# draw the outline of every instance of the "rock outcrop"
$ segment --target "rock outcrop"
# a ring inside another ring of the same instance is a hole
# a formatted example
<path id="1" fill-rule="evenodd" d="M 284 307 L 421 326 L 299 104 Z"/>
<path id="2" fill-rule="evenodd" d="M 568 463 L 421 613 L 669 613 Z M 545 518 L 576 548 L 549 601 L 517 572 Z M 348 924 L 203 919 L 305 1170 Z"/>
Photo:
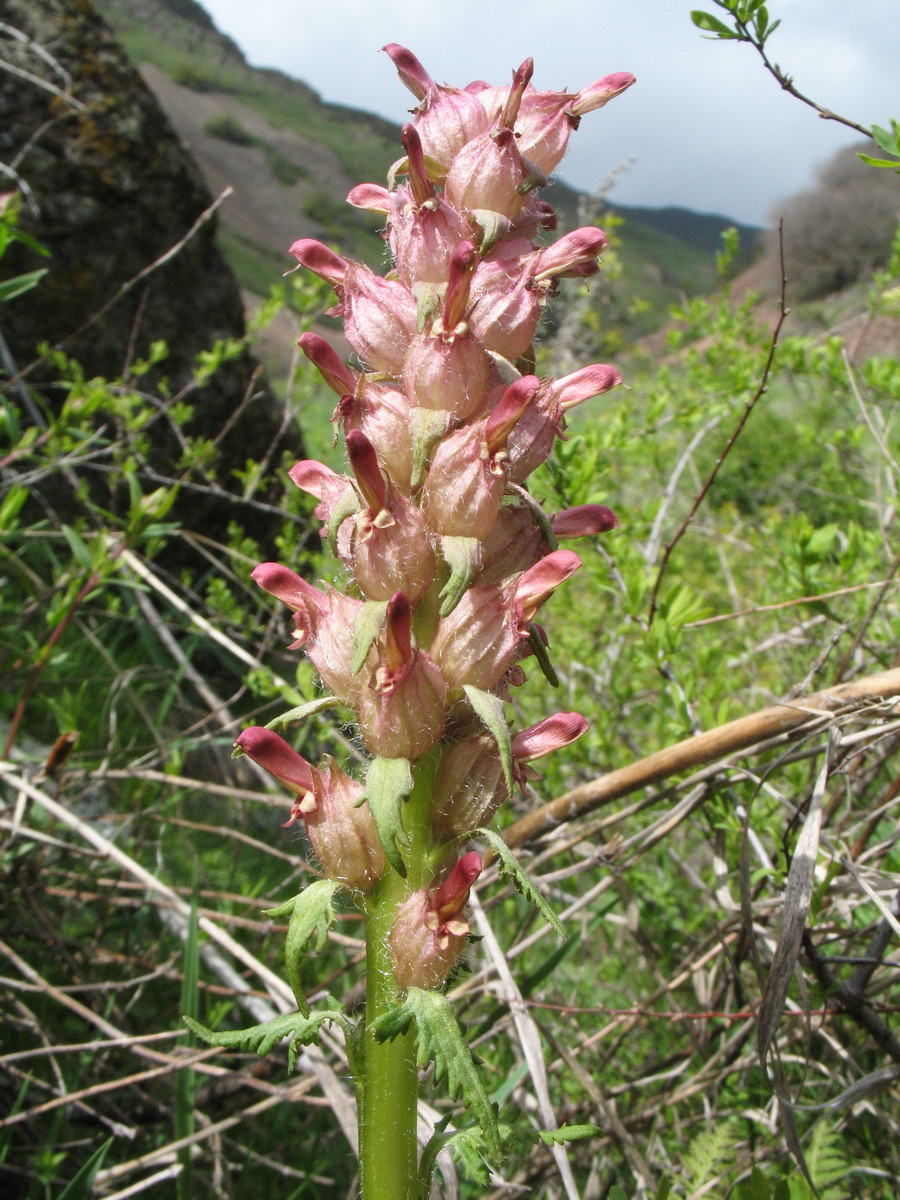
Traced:
<path id="1" fill-rule="evenodd" d="M 23 246 L 15 246 L 2 263 L 5 277 L 48 265 L 48 275 L 24 300 L 3 306 L 3 333 L 19 368 L 34 360 L 39 342 L 58 344 L 82 363 L 87 376 L 119 377 L 130 359 L 146 357 L 154 341 L 165 340 L 170 350 L 165 360 L 141 381 L 143 387 L 165 378 L 169 396 L 188 384 L 195 370 L 197 354 L 219 338 L 241 338 L 244 333 L 243 305 L 238 285 L 215 243 L 215 216 L 201 224 L 178 252 L 143 278 L 82 332 L 77 331 L 121 289 L 182 241 L 214 201 L 200 173 L 148 87 L 129 62 L 107 25 L 85 0 L 0 0 L 0 21 L 31 40 L 0 33 L 0 53 L 14 70 L 0 70 L 0 160 L 15 167 L 34 197 L 34 206 L 23 211 L 22 227 L 51 251 L 45 265 Z M 195 412 L 184 431 L 214 440 L 229 425 L 219 444 L 218 478 L 225 485 L 232 468 L 263 457 L 280 433 L 281 413 L 254 360 L 245 351 L 221 366 L 210 381 L 186 397 Z M 191 527 L 220 534 L 233 514 L 217 500 L 195 493 L 190 500 Z M 177 438 L 157 421 L 151 465 L 165 475 L 181 454 Z M 41 369 L 32 378 L 49 378 Z M 29 80 L 23 72 L 51 86 Z"/>

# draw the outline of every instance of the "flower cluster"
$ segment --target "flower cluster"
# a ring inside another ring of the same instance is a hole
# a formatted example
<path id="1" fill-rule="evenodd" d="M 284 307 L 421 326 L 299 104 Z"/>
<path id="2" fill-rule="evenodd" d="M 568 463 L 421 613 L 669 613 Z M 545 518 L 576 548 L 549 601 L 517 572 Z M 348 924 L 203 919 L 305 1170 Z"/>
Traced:
<path id="1" fill-rule="evenodd" d="M 556 542 L 613 529 L 616 517 L 600 504 L 547 515 L 523 485 L 562 433 L 566 411 L 622 382 L 615 368 L 596 363 L 556 381 L 535 375 L 532 345 L 542 312 L 562 278 L 594 275 L 607 238 L 597 227 L 581 228 L 543 247 L 537 237 L 555 226 L 554 210 L 536 192 L 559 162 L 581 117 L 631 86 L 633 75 L 618 72 L 577 93 L 537 91 L 531 84 L 532 62 L 526 59 L 506 88 L 474 83 L 463 89 L 437 85 L 410 51 L 394 44 L 384 47 L 418 102 L 401 134 L 406 155 L 391 170 L 392 188 L 367 183 L 351 190 L 349 203 L 382 214 L 394 267 L 385 278 L 309 238 L 296 241 L 289 251 L 300 264 L 331 283 L 359 369 L 348 367 L 322 337 L 306 332 L 299 344 L 338 398 L 335 417 L 345 432 L 348 471 L 342 475 L 315 461 L 298 462 L 289 474 L 296 485 L 317 499 L 316 513 L 351 581 L 346 592 L 316 588 L 283 565 L 265 562 L 253 572 L 254 581 L 293 610 L 297 639 L 332 695 L 355 711 L 362 740 L 374 759 L 437 760 L 432 803 L 432 857 L 440 866 L 432 886 L 413 892 L 399 910 L 389 941 L 398 986 L 437 987 L 455 963 L 469 928 L 461 911 L 482 863 L 472 850 L 453 865 L 454 849 L 488 821 L 508 795 L 511 772 L 503 769 L 495 732 L 484 726 L 471 697 L 481 692 L 502 699 L 525 678 L 521 663 L 547 640 L 536 620 L 541 606 L 580 566 L 579 557 Z M 369 893 L 389 868 L 363 788 L 331 761 L 314 768 L 270 730 L 249 729 L 237 744 L 296 794 L 290 820 L 303 819 L 324 873 L 356 892 Z M 528 762 L 581 736 L 587 724 L 577 713 L 556 713 L 512 738 L 513 779 L 525 782 Z"/>

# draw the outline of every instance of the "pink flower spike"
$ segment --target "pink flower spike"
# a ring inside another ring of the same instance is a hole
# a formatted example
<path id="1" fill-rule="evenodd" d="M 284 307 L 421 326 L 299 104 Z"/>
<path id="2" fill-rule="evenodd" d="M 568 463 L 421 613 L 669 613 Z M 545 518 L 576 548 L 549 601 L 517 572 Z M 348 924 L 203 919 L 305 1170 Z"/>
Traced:
<path id="1" fill-rule="evenodd" d="M 578 555 L 568 550 L 557 550 L 547 555 L 522 575 L 516 587 L 515 596 L 517 611 L 521 614 L 520 623 L 530 622 L 539 609 L 557 587 L 578 570 L 582 564 Z"/>
<path id="2" fill-rule="evenodd" d="M 326 384 L 339 396 L 355 393 L 358 375 L 345 365 L 331 345 L 317 334 L 307 331 L 298 338 L 298 345 L 305 355 L 317 368 Z"/>
<path id="3" fill-rule="evenodd" d="M 283 739 L 271 730 L 260 727 L 251 727 L 240 734 L 234 743 L 250 758 L 296 795 L 305 797 L 300 806 L 303 812 L 311 811 L 315 808 L 313 767 Z M 307 796 L 311 802 L 306 807 L 302 808 Z"/>
<path id="4" fill-rule="evenodd" d="M 342 285 L 348 265 L 346 261 L 322 243 L 313 239 L 300 239 L 291 246 L 289 252 L 300 264 L 336 286 Z"/>
<path id="5" fill-rule="evenodd" d="M 347 202 L 353 206 L 364 210 L 387 214 L 391 211 L 393 204 L 393 195 L 389 190 L 380 185 L 372 183 L 364 183 L 353 187 L 347 197 Z"/>
<path id="6" fill-rule="evenodd" d="M 589 112 L 604 106 L 607 102 L 624 91 L 636 82 L 636 77 L 628 72 L 616 72 L 605 77 L 579 92 L 570 107 L 572 113 L 577 119 Z"/>
<path id="7" fill-rule="evenodd" d="M 514 759 L 519 763 L 529 762 L 570 744 L 583 735 L 589 727 L 585 718 L 576 712 L 559 712 L 548 717 L 515 735 L 512 741 L 512 751 Z"/>
<path id="8" fill-rule="evenodd" d="M 563 539 L 590 536 L 617 528 L 618 520 L 613 511 L 603 504 L 589 504 L 563 510 L 551 519 L 553 531 L 557 538 Z"/>
<path id="9" fill-rule="evenodd" d="M 561 409 L 565 411 L 621 384 L 622 380 L 620 372 L 613 367 L 605 364 L 593 364 L 554 382 L 552 389 Z"/>
<path id="10" fill-rule="evenodd" d="M 420 100 L 424 99 L 429 92 L 436 90 L 436 84 L 413 53 L 399 44 L 389 43 L 381 48 L 392 59 L 402 83 Z"/>

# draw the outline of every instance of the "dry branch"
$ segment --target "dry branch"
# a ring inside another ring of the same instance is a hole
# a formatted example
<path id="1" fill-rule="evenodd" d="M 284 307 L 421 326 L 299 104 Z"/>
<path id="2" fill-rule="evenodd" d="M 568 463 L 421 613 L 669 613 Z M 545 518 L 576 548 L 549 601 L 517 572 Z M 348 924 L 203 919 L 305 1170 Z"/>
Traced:
<path id="1" fill-rule="evenodd" d="M 710 763 L 774 736 L 796 730 L 824 716 L 834 720 L 861 704 L 900 695 L 900 669 L 893 669 L 817 692 L 788 704 L 772 706 L 679 742 L 573 789 L 518 820 L 504 831 L 504 838 L 511 848 L 523 846 L 560 824 L 583 816 L 612 801 L 696 767 Z"/>

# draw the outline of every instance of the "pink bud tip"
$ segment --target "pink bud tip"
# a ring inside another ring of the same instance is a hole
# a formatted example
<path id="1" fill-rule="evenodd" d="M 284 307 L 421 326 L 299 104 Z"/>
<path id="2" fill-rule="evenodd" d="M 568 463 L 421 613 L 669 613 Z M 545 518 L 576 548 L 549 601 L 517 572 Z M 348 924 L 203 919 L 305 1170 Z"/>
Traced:
<path id="1" fill-rule="evenodd" d="M 618 520 L 613 511 L 603 504 L 588 504 L 567 509 L 562 511 L 552 518 L 551 523 L 555 535 L 561 539 L 590 536 L 618 528 Z"/>
<path id="2" fill-rule="evenodd" d="M 519 762 L 528 762 L 572 743 L 587 731 L 588 723 L 582 715 L 574 712 L 560 712 L 547 717 L 541 721 L 516 735 L 512 742 L 513 757 Z"/>
<path id="3" fill-rule="evenodd" d="M 527 375 L 519 378 L 507 387 L 496 406 L 487 420 L 485 430 L 485 440 L 492 455 L 505 446 L 508 438 L 513 428 L 530 404 L 540 385 L 540 381 L 535 375 Z"/>
<path id="4" fill-rule="evenodd" d="M 419 100 L 424 99 L 428 92 L 437 89 L 433 80 L 413 53 L 399 44 L 389 43 L 381 48 L 392 60 L 398 72 L 400 79 Z"/>
<path id="5" fill-rule="evenodd" d="M 473 850 L 464 855 L 456 864 L 446 879 L 432 894 L 430 908 L 438 914 L 441 920 L 445 920 L 462 909 L 466 905 L 471 887 L 480 874 L 483 866 L 480 854 Z"/>
<path id="6" fill-rule="evenodd" d="M 322 243 L 312 239 L 300 239 L 291 246 L 289 252 L 302 265 L 334 285 L 342 285 L 348 265 L 345 260 Z"/>
<path id="7" fill-rule="evenodd" d="M 578 570 L 582 564 L 577 554 L 568 550 L 557 550 L 547 555 L 522 575 L 516 588 L 515 597 L 517 604 L 521 606 L 522 618 L 526 622 L 531 620 L 541 606 L 558 586 Z"/>
<path id="8" fill-rule="evenodd" d="M 365 434 L 358 430 L 350 430 L 345 437 L 350 463 L 357 481 L 370 511 L 377 514 L 386 506 L 387 490 L 374 446 Z"/>
<path id="9" fill-rule="evenodd" d="M 290 569 L 278 563 L 267 562 L 258 565 L 251 573 L 251 578 L 256 584 L 295 611 L 305 610 L 308 603 L 312 602 L 318 607 L 317 601 L 321 601 L 324 597 L 315 588 Z"/>
<path id="10" fill-rule="evenodd" d="M 313 769 L 305 759 L 290 747 L 287 742 L 271 730 L 260 727 L 252 727 L 240 733 L 235 743 L 244 753 L 288 788 L 298 794 L 312 792 L 314 785 Z"/>
<path id="11" fill-rule="evenodd" d="M 388 664 L 391 670 L 395 672 L 400 670 L 411 662 L 414 654 L 411 642 L 411 609 L 407 597 L 401 592 L 397 592 L 388 600 L 386 614 L 386 643 Z"/>
<path id="12" fill-rule="evenodd" d="M 605 77 L 579 92 L 570 109 L 575 117 L 580 117 L 586 113 L 603 106 L 611 99 L 620 94 L 636 82 L 635 76 L 628 72 L 616 72 Z"/>
<path id="13" fill-rule="evenodd" d="M 347 197 L 347 202 L 353 206 L 364 210 L 387 214 L 391 211 L 393 198 L 391 192 L 382 186 L 372 183 L 364 183 L 353 187 Z"/>
<path id="14" fill-rule="evenodd" d="M 328 386 L 340 396 L 355 392 L 357 377 L 343 362 L 333 348 L 321 336 L 307 331 L 298 338 L 298 345 L 307 357 L 317 368 Z"/>
<path id="15" fill-rule="evenodd" d="M 554 393 L 564 412 L 577 405 L 622 383 L 622 377 L 618 370 L 607 364 L 592 364 L 556 381 L 553 387 Z"/>

